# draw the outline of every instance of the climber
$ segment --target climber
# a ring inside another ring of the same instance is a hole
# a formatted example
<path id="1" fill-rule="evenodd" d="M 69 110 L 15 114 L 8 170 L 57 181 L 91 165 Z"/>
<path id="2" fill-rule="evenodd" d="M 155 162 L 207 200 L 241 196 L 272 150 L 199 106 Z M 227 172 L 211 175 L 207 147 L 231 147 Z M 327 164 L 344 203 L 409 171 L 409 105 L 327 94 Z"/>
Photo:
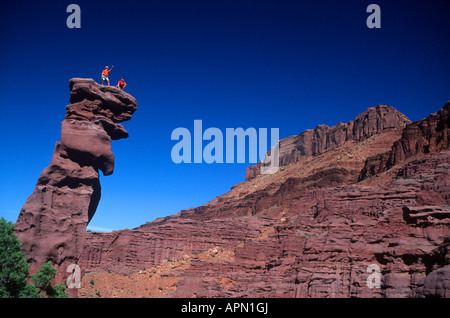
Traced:
<path id="1" fill-rule="evenodd" d="M 113 66 L 108 70 L 109 67 L 107 65 L 104 70 L 102 72 L 102 86 L 106 80 L 108 84 L 109 87 L 110 85 L 109 76 L 108 78 L 109 73 L 113 68 L 115 66 Z"/>
<path id="2" fill-rule="evenodd" d="M 126 81 L 125 83 L 123 76 L 118 83 L 116 87 L 120 89 L 121 90 L 125 90 L 123 89 L 127 86 Z"/>

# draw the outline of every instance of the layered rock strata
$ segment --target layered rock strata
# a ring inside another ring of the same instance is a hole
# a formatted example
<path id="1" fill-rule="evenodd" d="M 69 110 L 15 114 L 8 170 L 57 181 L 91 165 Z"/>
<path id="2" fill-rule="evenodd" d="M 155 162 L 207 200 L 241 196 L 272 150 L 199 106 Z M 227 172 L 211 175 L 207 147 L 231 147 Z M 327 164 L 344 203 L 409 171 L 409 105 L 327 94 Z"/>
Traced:
<path id="1" fill-rule="evenodd" d="M 446 149 L 450 146 L 450 137 L 449 133 L 450 121 L 450 102 L 447 102 L 439 111 L 428 116 L 427 118 L 408 124 L 403 131 L 402 136 L 392 147 L 389 151 L 375 155 L 367 160 L 364 167 L 361 172 L 360 179 L 361 180 L 385 171 L 398 164 L 410 158 L 421 155 L 440 151 Z"/>
<path id="2" fill-rule="evenodd" d="M 450 297 L 450 259 L 448 251 L 450 242 L 450 164 L 448 103 L 439 111 L 420 121 L 412 123 L 403 115 L 391 107 L 378 105 L 361 114 L 353 121 L 331 127 L 323 126 L 282 140 L 280 144 L 281 169 L 275 175 L 259 175 L 258 165 L 247 169 L 246 181 L 233 186 L 231 190 L 202 206 L 181 211 L 177 214 L 149 222 L 135 229 L 115 231 L 110 233 L 86 233 L 86 226 L 92 217 L 100 198 L 99 169 L 106 175 L 113 173 L 114 161 L 110 141 L 129 136 L 120 122 L 130 119 L 136 108 L 136 102 L 131 96 L 114 88 L 100 86 L 92 80 L 74 79 L 70 81 L 71 101 L 62 125 L 61 142 L 57 143 L 51 163 L 40 176 L 34 192 L 24 205 L 16 225 L 27 258 L 34 269 L 48 259 L 59 267 L 59 281 L 64 281 L 68 264 L 77 263 L 91 280 L 108 282 L 108 275 L 129 274 L 135 287 L 137 281 L 158 284 L 159 279 L 165 282 L 159 286 L 138 286 L 142 296 L 209 297 Z M 367 283 L 374 273 L 371 269 L 378 268 L 378 286 L 374 287 Z M 119 291 L 112 292 L 107 284 L 109 295 L 120 295 Z M 121 276 L 121 284 L 126 284 L 126 279 Z M 104 280 L 96 280 L 97 272 Z M 170 288 L 163 290 L 170 281 Z"/>
<path id="3" fill-rule="evenodd" d="M 320 125 L 312 130 L 306 130 L 298 135 L 285 138 L 279 141 L 279 166 L 285 166 L 297 162 L 303 158 L 316 155 L 335 148 L 350 140 L 360 142 L 375 135 L 388 131 L 399 129 L 403 129 L 410 121 L 406 116 L 396 110 L 393 106 L 378 105 L 375 107 L 371 107 L 365 112 L 358 115 L 354 120 L 347 123 L 339 123 L 331 127 L 324 125 Z M 246 179 L 250 179 L 259 175 L 262 162 L 257 165 L 248 167 L 246 173 Z"/>
<path id="4" fill-rule="evenodd" d="M 409 124 L 402 114 L 388 126 L 372 125 L 370 120 L 363 120 L 357 134 L 337 146 L 289 161 L 275 175 L 258 175 L 232 187 L 230 191 L 200 207 L 184 210 L 175 215 L 147 223 L 139 228 L 109 233 L 87 233 L 81 262 L 92 280 L 98 270 L 119 274 L 156 266 L 166 269 L 160 279 L 173 276 L 176 282 L 165 295 L 176 297 L 450 297 L 449 243 L 450 239 L 450 151 L 443 138 L 449 134 L 444 115 L 440 120 L 434 115 L 436 125 L 424 136 L 438 146 L 432 151 L 420 151 L 387 169 L 381 164 L 375 175 L 360 179 L 361 172 L 372 158 L 384 153 L 390 153 L 398 144 L 413 143 L 414 134 L 408 133 L 412 127 L 427 127 L 430 118 Z M 379 268 L 379 286 L 371 288 L 367 282 L 373 272 L 369 268 Z M 221 251 L 227 258 L 201 257 L 212 251 Z M 384 110 L 392 114 L 397 113 L 384 107 L 368 111 L 375 114 Z M 170 265 L 185 260 L 182 267 L 176 267 L 172 273 Z M 447 104 L 437 113 L 440 117 L 446 113 Z M 357 118 L 374 118 L 366 113 Z"/>

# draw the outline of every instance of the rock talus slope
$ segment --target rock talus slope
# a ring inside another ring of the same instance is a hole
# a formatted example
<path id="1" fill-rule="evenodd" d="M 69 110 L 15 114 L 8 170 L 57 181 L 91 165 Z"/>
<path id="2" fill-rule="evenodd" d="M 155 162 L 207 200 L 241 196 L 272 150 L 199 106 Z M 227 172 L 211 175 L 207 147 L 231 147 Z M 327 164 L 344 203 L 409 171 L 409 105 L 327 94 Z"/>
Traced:
<path id="1" fill-rule="evenodd" d="M 77 264 L 81 255 L 87 226 L 95 212 L 101 196 L 101 188 L 99 180 L 99 169 L 106 175 L 112 174 L 114 169 L 114 156 L 111 150 L 111 141 L 128 137 L 128 133 L 120 123 L 130 119 L 137 108 L 136 100 L 130 95 L 113 87 L 101 86 L 91 79 L 72 78 L 69 83 L 71 104 L 66 107 L 66 114 L 61 126 L 61 141 L 56 144 L 51 162 L 38 178 L 34 191 L 26 201 L 15 224 L 17 234 L 20 240 L 32 273 L 36 271 L 43 263 L 50 260 L 57 269 L 56 281 L 65 281 L 67 274 L 66 269 L 69 264 Z"/>
<path id="2" fill-rule="evenodd" d="M 449 107 L 448 102 L 441 110 L 422 120 L 412 123 L 394 108 L 380 105 L 369 109 L 351 122 L 330 127 L 323 126 L 280 141 L 280 171 L 273 175 L 259 175 L 257 166 L 248 168 L 245 181 L 232 187 L 230 191 L 200 207 L 184 210 L 175 215 L 153 221 L 132 230 L 86 234 L 79 265 L 88 273 L 85 277 L 96 281 L 95 288 L 103 288 L 101 294 L 114 294 L 108 284 L 108 275 L 131 273 L 132 282 L 148 283 L 149 268 L 153 268 L 150 287 L 128 295 L 135 297 L 169 296 L 176 297 L 450 297 L 450 257 L 448 251 L 450 240 L 450 151 L 448 147 Z M 374 268 L 378 269 L 379 286 L 370 288 L 367 282 Z M 157 294 L 146 292 L 154 289 L 159 286 Z M 170 289 L 164 287 L 170 277 Z M 87 289 L 82 288 L 81 295 L 87 295 Z"/>

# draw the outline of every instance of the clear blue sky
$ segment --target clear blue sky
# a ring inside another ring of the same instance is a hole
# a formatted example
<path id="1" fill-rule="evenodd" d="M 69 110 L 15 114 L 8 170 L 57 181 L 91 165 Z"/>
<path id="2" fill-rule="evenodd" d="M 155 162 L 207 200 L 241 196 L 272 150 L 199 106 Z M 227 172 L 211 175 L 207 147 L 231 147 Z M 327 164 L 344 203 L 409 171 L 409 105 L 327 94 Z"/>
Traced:
<path id="1" fill-rule="evenodd" d="M 133 228 L 156 218 L 178 213 L 182 209 L 199 206 L 226 192 L 235 184 L 244 180 L 246 164 L 173 164 L 170 154 L 175 142 L 169 138 L 176 127 L 185 127 L 193 131 L 194 119 L 202 119 L 204 128 L 279 128 L 281 138 L 296 134 L 320 124 L 332 125 L 351 120 L 368 107 L 383 104 L 394 106 L 413 120 L 421 119 L 441 108 L 450 97 L 450 54 L 449 1 L 405 1 L 393 0 L 350 1 L 216 0 L 78 1 L 15 1 L 3 2 L 0 11 L 0 70 L 1 74 L 0 103 L 2 118 L 2 142 L 0 162 L 0 215 L 14 223 L 22 206 L 33 190 L 39 175 L 50 162 L 55 142 L 60 139 L 60 124 L 64 117 L 69 95 L 68 82 L 71 77 L 88 77 L 100 81 L 100 72 L 105 65 L 116 66 L 109 76 L 114 84 L 124 75 L 128 84 L 127 90 L 138 100 L 138 110 L 131 121 L 123 123 L 131 136 L 127 139 L 114 141 L 112 146 L 116 159 L 115 173 L 107 177 L 101 176 L 102 199 L 90 226 L 111 229 Z M 81 6 L 81 29 L 68 29 L 66 8 L 71 2 Z M 381 6 L 381 29 L 368 29 L 366 8 L 372 2 Z"/>

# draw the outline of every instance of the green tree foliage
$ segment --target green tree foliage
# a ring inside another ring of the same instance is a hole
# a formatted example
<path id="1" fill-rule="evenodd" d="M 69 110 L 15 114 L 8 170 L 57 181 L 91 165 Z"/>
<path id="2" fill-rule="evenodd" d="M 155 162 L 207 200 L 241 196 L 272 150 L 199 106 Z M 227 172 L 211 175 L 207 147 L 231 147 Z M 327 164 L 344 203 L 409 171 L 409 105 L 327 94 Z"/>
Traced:
<path id="1" fill-rule="evenodd" d="M 27 282 L 29 275 L 29 266 L 26 261 L 24 253 L 20 249 L 20 242 L 14 232 L 14 226 L 12 222 L 8 222 L 2 217 L 0 220 L 0 298 L 12 298 L 25 297 L 29 298 L 44 297 L 48 297 L 63 298 L 68 296 L 65 292 L 66 287 L 63 283 L 57 285 L 51 286 L 51 281 L 56 273 L 56 269 L 52 267 L 50 261 L 42 265 L 40 269 L 31 277 L 32 284 Z"/>
<path id="2" fill-rule="evenodd" d="M 29 271 L 29 267 L 26 261 L 24 253 L 20 249 L 20 242 L 14 232 L 14 226 L 11 222 L 7 222 L 3 217 L 0 220 L 0 297 L 19 297 L 21 293 L 27 285 L 26 280 Z"/>
<path id="3" fill-rule="evenodd" d="M 51 266 L 51 262 L 49 261 L 42 265 L 40 269 L 37 271 L 35 275 L 31 276 L 31 279 L 36 287 L 41 291 L 39 295 L 43 296 L 42 295 L 54 298 L 63 298 L 67 296 L 64 292 L 66 287 L 63 283 L 51 286 L 51 281 L 54 277 L 56 270 L 55 268 Z"/>

